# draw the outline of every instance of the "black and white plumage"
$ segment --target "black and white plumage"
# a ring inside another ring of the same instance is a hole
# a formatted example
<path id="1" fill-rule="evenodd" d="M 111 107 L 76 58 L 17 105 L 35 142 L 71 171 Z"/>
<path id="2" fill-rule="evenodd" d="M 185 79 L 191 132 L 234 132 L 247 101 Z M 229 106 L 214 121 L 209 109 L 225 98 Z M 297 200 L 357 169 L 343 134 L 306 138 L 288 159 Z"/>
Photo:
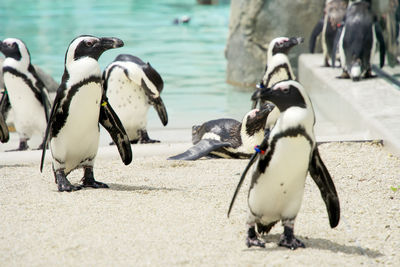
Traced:
<path id="1" fill-rule="evenodd" d="M 324 66 L 330 66 L 329 61 L 332 57 L 333 47 L 335 43 L 335 38 L 339 29 L 343 23 L 344 18 L 346 11 L 347 6 L 347 2 L 343 0 L 327 0 L 325 4 L 324 12 L 324 16 L 316 25 L 313 30 L 311 34 L 310 41 L 309 45 L 311 53 L 314 53 L 317 40 L 317 38 L 320 34 L 321 38 L 322 50 L 324 58 Z M 336 56 L 332 58 L 336 60 Z M 332 65 L 334 66 L 334 61 Z"/>
<path id="2" fill-rule="evenodd" d="M 258 239 L 255 229 L 256 224 L 259 233 L 268 233 L 272 226 L 281 220 L 285 230 L 278 245 L 291 248 L 304 247 L 303 243 L 294 236 L 293 231 L 294 221 L 300 208 L 303 196 L 305 181 L 308 171 L 320 190 L 328 212 L 331 228 L 336 227 L 340 217 L 340 209 L 339 202 L 335 187 L 328 171 L 319 155 L 314 135 L 315 116 L 311 102 L 302 85 L 295 81 L 283 81 L 276 84 L 271 88 L 266 88 L 261 91 L 260 97 L 275 104 L 280 109 L 280 115 L 268 138 L 263 141 L 259 148 L 264 153 L 253 156 L 243 174 L 240 182 L 232 200 L 228 213 L 229 214 L 240 186 L 250 166 L 255 162 L 256 166 L 253 171 L 251 184 L 248 195 L 249 217 L 247 223 L 248 229 L 247 246 L 264 246 L 263 242 Z"/>
<path id="3" fill-rule="evenodd" d="M 101 71 L 97 60 L 104 51 L 123 46 L 123 42 L 116 38 L 99 38 L 92 36 L 85 35 L 75 38 L 70 44 L 65 55 L 65 68 L 61 84 L 57 92 L 55 100 L 51 110 L 50 119 L 46 129 L 44 144 L 50 143 L 50 148 L 53 158 L 52 162 L 55 178 L 59 191 L 72 191 L 80 189 L 80 186 L 74 186 L 65 178 L 71 171 L 79 167 L 84 167 L 83 186 L 101 188 L 109 187 L 105 184 L 95 181 L 93 174 L 93 167 L 98 148 L 100 131 L 99 122 L 110 134 L 119 150 L 122 159 L 125 164 L 129 164 L 132 159 L 132 154 L 129 140 L 121 123 L 109 104 L 102 88 Z M 46 150 L 43 149 L 40 169 L 42 170 Z"/>
<path id="4" fill-rule="evenodd" d="M 14 124 L 20 138 L 20 142 L 18 150 L 24 150 L 28 149 L 28 141 L 33 135 L 38 134 L 42 137 L 44 136 L 50 108 L 50 102 L 47 90 L 44 83 L 37 73 L 31 62 L 29 51 L 23 41 L 15 38 L 8 38 L 0 42 L 0 50 L 6 57 L 3 63 L 3 73 L 4 83 L 6 91 L 3 95 L 3 106 L 11 105 L 14 113 Z M 6 119 L 4 112 L 3 119 Z"/>
<path id="5" fill-rule="evenodd" d="M 157 71 L 148 63 L 144 63 L 140 58 L 127 54 L 122 54 L 117 56 L 115 60 L 103 71 L 103 85 L 110 103 L 111 103 L 119 117 L 132 143 L 145 143 L 160 142 L 155 140 L 150 139 L 146 130 L 148 109 L 151 105 L 155 108 L 161 121 L 164 126 L 168 124 L 168 117 L 166 109 L 160 95 L 163 88 L 163 80 Z"/>
<path id="6" fill-rule="evenodd" d="M 3 95 L 7 93 L 6 92 L 5 90 L 2 94 L 3 94 L 0 100 L 0 141 L 1 143 L 5 143 L 8 142 L 9 138 L 9 132 L 8 127 L 6 123 L 6 115 L 8 108 L 9 110 L 10 103 L 9 105 L 8 95 Z"/>
<path id="7" fill-rule="evenodd" d="M 350 78 L 354 81 L 359 81 L 361 77 L 368 78 L 373 77 L 371 73 L 371 61 L 373 58 L 375 53 L 376 43 L 378 40 L 380 51 L 380 66 L 383 67 L 385 58 L 385 45 L 382 33 L 378 24 L 374 22 L 373 14 L 370 9 L 370 3 L 363 1 L 359 1 L 355 2 L 350 2 L 346 14 L 344 26 L 340 33 L 339 44 L 338 44 L 341 63 L 343 72 L 339 78 Z"/>
<path id="8" fill-rule="evenodd" d="M 208 121 L 199 126 L 192 126 L 192 141 L 194 146 L 181 154 L 168 158 L 174 160 L 196 160 L 205 156 L 212 156 L 222 158 L 248 158 L 253 154 L 255 146 L 260 144 L 264 137 L 264 131 L 267 118 L 273 107 L 273 105 L 267 105 L 260 110 L 256 109 L 251 110 L 246 114 L 241 122 L 231 119 L 220 119 Z"/>
<path id="9" fill-rule="evenodd" d="M 296 78 L 293 72 L 288 56 L 288 54 L 292 47 L 301 43 L 305 40 L 301 37 L 279 37 L 272 40 L 269 45 L 268 48 L 267 62 L 264 75 L 261 82 L 256 86 L 258 87 L 251 99 L 253 102 L 252 108 L 256 108 L 258 101 L 260 107 L 266 104 L 266 102 L 259 98 L 259 94 L 263 88 L 268 88 L 272 87 L 276 83 L 285 80 L 295 80 Z M 279 115 L 279 110 L 276 108 L 274 108 L 271 113 L 268 117 L 266 129 L 270 130 L 275 123 Z"/>

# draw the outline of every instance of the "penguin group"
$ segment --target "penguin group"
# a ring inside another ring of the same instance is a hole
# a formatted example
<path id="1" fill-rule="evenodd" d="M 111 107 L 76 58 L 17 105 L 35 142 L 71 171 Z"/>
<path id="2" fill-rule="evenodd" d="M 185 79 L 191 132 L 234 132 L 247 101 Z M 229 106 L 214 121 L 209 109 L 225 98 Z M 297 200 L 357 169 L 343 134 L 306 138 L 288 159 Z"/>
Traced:
<path id="1" fill-rule="evenodd" d="M 379 46 L 379 65 L 381 69 L 385 63 L 386 47 L 391 44 L 386 44 L 381 25 L 380 18 L 389 20 L 388 16 L 379 16 L 373 1 L 369 0 L 352 0 L 348 1 L 342 0 L 326 0 L 324 12 L 324 16 L 315 26 L 310 39 L 310 52 L 314 53 L 315 51 L 317 36 L 321 35 L 321 42 L 324 59 L 324 66 L 330 66 L 335 67 L 337 61 L 340 63 L 342 72 L 338 78 L 350 78 L 354 81 L 358 81 L 363 78 L 363 79 L 375 77 L 372 73 L 372 61 Z M 399 34 L 399 28 L 391 29 L 385 26 L 389 39 L 396 39 Z"/>
<path id="2" fill-rule="evenodd" d="M 129 165 L 133 158 L 131 144 L 159 142 L 150 138 L 147 131 L 147 112 L 152 105 L 164 126 L 168 124 L 168 114 L 161 96 L 164 84 L 160 74 L 151 65 L 130 54 L 120 54 L 102 72 L 98 61 L 102 54 L 108 50 L 124 47 L 124 41 L 114 37 L 98 37 L 90 35 L 80 35 L 71 41 L 65 53 L 64 72 L 54 100 L 51 100 L 45 84 L 32 66 L 29 52 L 23 41 L 11 37 L 0 42 L 2 52 L 6 57 L 3 66 L 5 88 L 0 103 L 0 142 L 6 142 L 10 139 L 6 120 L 8 111 L 12 108 L 15 114 L 14 123 L 20 138 L 19 150 L 27 150 L 29 138 L 36 132 L 42 136 L 40 171 L 44 168 L 47 148 L 50 150 L 52 170 L 58 191 L 63 192 L 77 191 L 85 187 L 96 188 L 108 188 L 108 185 L 95 179 L 94 164 L 98 151 L 101 125 L 110 135 L 124 164 Z M 294 223 L 301 206 L 306 176 L 308 171 L 318 186 L 326 206 L 331 228 L 336 227 L 340 219 L 340 207 L 338 195 L 331 177 L 319 154 L 314 134 L 315 116 L 311 101 L 302 85 L 296 79 L 289 61 L 288 54 L 293 47 L 304 42 L 302 37 L 279 37 L 272 40 L 269 45 L 265 71 L 249 102 L 250 109 L 243 117 L 241 122 L 228 118 L 214 119 L 192 127 L 192 147 L 185 151 L 168 159 L 173 160 L 196 160 L 203 157 L 241 159 L 249 159 L 248 166 L 244 169 L 228 210 L 228 218 L 240 188 L 250 168 L 254 165 L 248 196 L 248 212 L 246 246 L 264 247 L 265 243 L 260 238 L 281 220 L 284 230 L 278 245 L 293 249 L 306 246 L 294 234 Z M 84 169 L 81 184 L 72 184 L 67 177 L 74 169 Z"/>

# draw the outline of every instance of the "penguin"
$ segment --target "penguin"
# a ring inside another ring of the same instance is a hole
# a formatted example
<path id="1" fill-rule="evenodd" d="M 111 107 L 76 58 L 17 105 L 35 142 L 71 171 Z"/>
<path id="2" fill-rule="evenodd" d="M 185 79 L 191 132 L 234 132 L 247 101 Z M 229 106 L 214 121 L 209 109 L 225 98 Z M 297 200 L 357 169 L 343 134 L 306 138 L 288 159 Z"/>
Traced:
<path id="1" fill-rule="evenodd" d="M 231 158 L 238 159 L 249 158 L 252 154 L 254 146 L 260 144 L 264 137 L 264 129 L 268 115 L 275 106 L 268 104 L 260 110 L 258 109 L 254 109 L 248 112 L 243 118 L 242 122 L 232 119 L 220 119 L 208 121 L 199 126 L 192 126 L 192 141 L 194 146 L 182 153 L 167 159 L 171 160 L 196 160 L 205 156 L 211 156 L 219 158 Z"/>
<path id="2" fill-rule="evenodd" d="M 3 143 L 7 143 L 9 139 L 9 132 L 8 127 L 6 123 L 6 113 L 9 108 L 10 105 L 9 104 L 8 96 L 4 90 L 0 99 L 0 142 Z"/>
<path id="3" fill-rule="evenodd" d="M 260 92 L 260 96 L 263 100 L 270 101 L 280 109 L 280 115 L 268 138 L 264 139 L 251 159 L 242 176 L 231 202 L 228 212 L 228 218 L 235 199 L 246 174 L 252 164 L 256 164 L 253 170 L 251 183 L 248 194 L 248 200 L 249 214 L 247 222 L 247 236 L 246 243 L 248 247 L 255 246 L 264 247 L 265 243 L 257 238 L 257 233 L 262 234 L 267 233 L 278 221 L 282 221 L 284 231 L 277 245 L 293 249 L 305 246 L 303 242 L 295 237 L 293 229 L 295 220 L 300 208 L 303 196 L 306 176 L 308 172 L 316 183 L 320 191 L 328 212 L 331 228 L 338 226 L 340 215 L 339 199 L 332 179 L 319 154 L 314 135 L 315 116 L 311 102 L 302 85 L 295 81 L 289 80 L 277 83 L 271 88 L 265 88 Z"/>
<path id="4" fill-rule="evenodd" d="M 374 18 L 370 8 L 370 3 L 363 1 L 351 1 L 346 12 L 345 23 L 340 35 L 339 42 L 339 52 L 342 65 L 342 75 L 338 78 L 350 78 L 354 81 L 359 81 L 361 77 L 368 78 L 374 77 L 371 72 L 371 61 L 373 58 L 375 51 L 376 41 L 379 41 L 380 55 L 380 67 L 383 67 L 385 59 L 385 44 L 381 30 L 378 24 L 374 22 Z"/>
<path id="5" fill-rule="evenodd" d="M 50 107 L 50 101 L 47 89 L 31 63 L 31 59 L 30 54 L 24 42 L 19 39 L 13 38 L 8 38 L 0 42 L 0 50 L 6 57 L 3 63 L 3 75 L 5 88 L 6 92 L 3 96 L 4 105 L 8 106 L 8 100 L 14 112 L 14 124 L 20 138 L 19 148 L 15 150 L 24 150 L 28 149 L 28 140 L 35 134 L 40 134 L 43 138 L 45 131 L 48 119 Z M 43 144 L 39 145 L 40 150 Z"/>
<path id="6" fill-rule="evenodd" d="M 58 191 L 73 191 L 81 189 L 82 187 L 107 188 L 106 184 L 96 181 L 93 174 L 93 167 L 98 148 L 100 131 L 99 123 L 108 131 L 116 144 L 123 162 L 127 165 L 132 161 L 132 153 L 128 137 L 119 119 L 108 102 L 107 98 L 102 87 L 101 71 L 98 62 L 100 55 L 106 50 L 124 46 L 122 40 L 115 38 L 100 38 L 88 35 L 81 35 L 71 41 L 65 55 L 65 67 L 61 84 L 58 89 L 47 126 L 44 141 L 40 169 L 42 171 L 46 151 L 45 146 L 49 143 L 52 156 L 52 164 L 55 180 L 58 186 Z M 73 170 L 80 167 L 84 168 L 84 173 L 81 186 L 71 185 L 66 176 Z"/>
<path id="7" fill-rule="evenodd" d="M 155 108 L 163 125 L 166 126 L 168 122 L 168 117 L 166 108 L 160 95 L 163 89 L 163 80 L 159 74 L 149 63 L 145 63 L 139 58 L 135 56 L 127 54 L 119 54 L 112 63 L 107 66 L 103 73 L 103 86 L 110 103 L 114 108 L 122 123 L 129 137 L 131 143 L 152 143 L 160 141 L 150 139 L 146 130 L 148 109 L 151 105 Z"/>
<path id="8" fill-rule="evenodd" d="M 317 23 L 313 30 L 311 35 L 309 44 L 310 52 L 314 54 L 317 37 L 321 34 L 321 41 L 323 53 L 324 61 L 324 67 L 330 67 L 329 61 L 331 58 L 334 42 L 335 44 L 335 37 L 339 28 L 340 28 L 343 23 L 344 17 L 346 13 L 347 2 L 343 0 L 327 0 L 325 3 L 324 13 L 324 17 Z M 334 61 L 333 64 L 334 67 Z"/>
<path id="9" fill-rule="evenodd" d="M 274 84 L 283 80 L 295 80 L 296 78 L 293 72 L 288 56 L 289 51 L 296 45 L 300 44 L 305 40 L 301 37 L 276 37 L 269 43 L 267 55 L 267 62 L 264 75 L 261 82 L 257 86 L 257 88 L 251 99 L 253 103 L 252 108 L 254 109 L 259 101 L 260 107 L 266 104 L 261 100 L 258 96 L 260 91 L 264 88 L 270 88 Z M 279 110 L 276 108 L 274 108 L 269 115 L 267 119 L 267 123 L 266 130 L 265 134 L 267 135 L 275 123 L 279 115 Z"/>

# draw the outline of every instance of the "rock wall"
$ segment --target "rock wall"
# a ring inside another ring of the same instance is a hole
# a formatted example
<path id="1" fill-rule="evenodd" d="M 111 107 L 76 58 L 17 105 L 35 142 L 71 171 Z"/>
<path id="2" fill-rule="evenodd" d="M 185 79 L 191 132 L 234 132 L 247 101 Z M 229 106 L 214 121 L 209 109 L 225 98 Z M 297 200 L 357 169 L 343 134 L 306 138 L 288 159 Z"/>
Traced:
<path id="1" fill-rule="evenodd" d="M 225 53 L 227 61 L 227 82 L 234 85 L 242 87 L 253 87 L 261 78 L 265 68 L 268 45 L 269 42 L 276 37 L 283 36 L 300 36 L 305 38 L 304 43 L 292 49 L 290 55 L 292 65 L 296 70 L 297 64 L 297 58 L 300 53 L 308 52 L 308 41 L 312 30 L 318 20 L 322 17 L 325 0 L 294 0 L 290 1 L 272 0 L 231 0 L 231 7 L 229 33 Z"/>

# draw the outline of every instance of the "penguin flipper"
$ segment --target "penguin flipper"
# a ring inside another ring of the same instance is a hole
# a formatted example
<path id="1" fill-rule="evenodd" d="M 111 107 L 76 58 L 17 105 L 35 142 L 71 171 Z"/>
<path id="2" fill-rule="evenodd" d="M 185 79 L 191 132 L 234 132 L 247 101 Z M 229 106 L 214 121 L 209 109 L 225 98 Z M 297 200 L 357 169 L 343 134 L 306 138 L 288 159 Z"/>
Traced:
<path id="1" fill-rule="evenodd" d="M 338 196 L 334 184 L 330 175 L 319 154 L 317 147 L 315 147 L 311 160 L 309 167 L 309 171 L 311 176 L 318 187 L 321 193 L 322 199 L 324 200 L 328 213 L 331 228 L 337 227 L 340 217 L 340 206 Z"/>
<path id="2" fill-rule="evenodd" d="M 229 218 L 230 213 L 234 203 L 237 195 L 240 189 L 248 171 L 255 161 L 255 160 L 257 157 L 257 153 L 254 153 L 250 159 L 250 160 L 243 173 L 236 188 L 233 196 L 227 213 L 227 217 Z"/>
<path id="3" fill-rule="evenodd" d="M 8 128 L 6 122 L 6 114 L 9 108 L 10 108 L 10 104 L 8 96 L 8 94 L 4 92 L 2 97 L 0 101 L 0 141 L 1 143 L 5 143 L 8 142 L 9 138 L 9 133 Z"/>
<path id="4" fill-rule="evenodd" d="M 107 97 L 103 93 L 102 103 L 100 107 L 99 123 L 106 129 L 112 138 L 117 147 L 122 160 L 126 166 L 132 162 L 132 152 L 130 142 L 125 130 L 120 120 L 117 115 L 108 102 Z"/>
<path id="5" fill-rule="evenodd" d="M 231 146 L 231 144 L 227 142 L 222 142 L 218 140 L 210 139 L 202 139 L 197 143 L 186 151 L 182 153 L 168 158 L 168 160 L 196 160 L 202 157 L 207 155 L 211 152 L 221 147 Z"/>
<path id="6" fill-rule="evenodd" d="M 164 104 L 161 98 L 162 97 L 157 97 L 159 98 L 153 99 L 153 105 L 163 125 L 166 126 L 168 123 L 168 116 L 165 105 Z"/>
<path id="7" fill-rule="evenodd" d="M 323 18 L 318 21 L 313 30 L 310 37 L 309 46 L 310 53 L 314 53 L 315 49 L 316 42 L 317 36 L 321 34 L 322 30 L 323 30 L 324 18 Z"/>

